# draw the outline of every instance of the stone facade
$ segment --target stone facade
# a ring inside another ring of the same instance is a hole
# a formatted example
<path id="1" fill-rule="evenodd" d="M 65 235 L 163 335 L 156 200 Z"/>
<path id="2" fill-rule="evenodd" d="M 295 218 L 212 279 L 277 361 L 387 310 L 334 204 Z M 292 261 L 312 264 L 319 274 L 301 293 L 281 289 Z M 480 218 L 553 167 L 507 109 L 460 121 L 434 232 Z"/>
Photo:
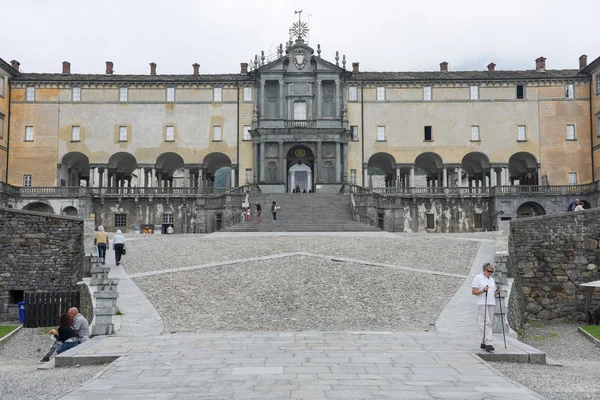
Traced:
<path id="1" fill-rule="evenodd" d="M 24 291 L 62 291 L 77 290 L 77 283 L 81 278 L 83 262 L 83 221 L 78 218 L 56 216 L 12 209 L 0 208 L 0 319 L 18 319 L 18 309 L 15 300 L 21 297 Z"/>
<path id="2" fill-rule="evenodd" d="M 531 318 L 548 319 L 565 318 L 571 320 L 582 320 L 586 319 L 584 291 L 579 285 L 591 281 L 600 280 L 600 251 L 599 247 L 600 233 L 600 211 L 595 209 L 522 219 L 510 223 L 509 250 L 512 264 L 515 270 L 515 278 L 511 304 L 521 311 L 521 317 L 515 320 L 516 326 L 520 325 L 519 319 L 526 320 Z M 592 310 L 596 310 L 600 305 L 600 300 L 596 294 L 592 303 Z"/>

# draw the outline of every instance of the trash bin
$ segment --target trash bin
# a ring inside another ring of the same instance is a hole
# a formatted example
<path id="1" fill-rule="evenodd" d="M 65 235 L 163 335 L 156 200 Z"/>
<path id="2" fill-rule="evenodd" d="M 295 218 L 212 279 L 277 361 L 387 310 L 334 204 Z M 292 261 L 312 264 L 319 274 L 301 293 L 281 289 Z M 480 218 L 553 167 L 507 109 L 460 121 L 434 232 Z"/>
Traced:
<path id="1" fill-rule="evenodd" d="M 25 316 L 25 302 L 23 301 L 19 302 L 18 301 L 19 313 L 19 319 L 21 324 L 24 324 Z"/>

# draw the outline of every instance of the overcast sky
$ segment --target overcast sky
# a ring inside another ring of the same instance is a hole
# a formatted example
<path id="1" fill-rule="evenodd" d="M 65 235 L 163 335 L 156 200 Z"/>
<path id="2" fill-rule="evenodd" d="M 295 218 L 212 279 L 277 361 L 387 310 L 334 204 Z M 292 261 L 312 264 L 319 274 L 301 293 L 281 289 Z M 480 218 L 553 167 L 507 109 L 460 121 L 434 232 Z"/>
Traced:
<path id="1" fill-rule="evenodd" d="M 0 45 L 0 57 L 7 61 L 15 59 L 21 62 L 21 72 L 61 72 L 62 61 L 71 61 L 73 73 L 105 73 L 105 61 L 113 61 L 115 73 L 148 74 L 150 62 L 156 61 L 158 74 L 186 74 L 192 72 L 191 64 L 199 62 L 201 73 L 239 73 L 239 62 L 247 62 L 263 49 L 267 55 L 287 40 L 290 23 L 297 19 L 293 11 L 303 9 L 302 18 L 310 23 L 310 46 L 321 44 L 322 56 L 333 63 L 336 49 L 347 56 L 349 70 L 352 62 L 360 62 L 360 71 L 439 71 L 439 62 L 448 61 L 450 70 L 484 70 L 489 62 L 495 62 L 498 69 L 534 69 L 537 56 L 547 57 L 547 69 L 569 69 L 578 67 L 578 56 L 588 53 L 590 62 L 600 55 L 597 22 L 600 6 L 599 0 L 426 0 L 416 1 L 394 0 L 299 0 L 295 1 L 275 0 L 166 0 L 23 0 L 13 1 L 3 0 L 3 39 Z"/>

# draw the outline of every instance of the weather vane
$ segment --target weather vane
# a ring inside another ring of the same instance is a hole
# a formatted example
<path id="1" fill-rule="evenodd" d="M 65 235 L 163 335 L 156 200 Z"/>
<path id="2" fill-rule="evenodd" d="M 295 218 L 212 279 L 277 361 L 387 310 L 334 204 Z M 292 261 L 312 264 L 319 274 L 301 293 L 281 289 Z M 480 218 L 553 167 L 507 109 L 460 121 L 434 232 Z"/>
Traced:
<path id="1" fill-rule="evenodd" d="M 299 15 L 299 17 L 298 21 L 293 23 L 292 27 L 292 31 L 294 35 L 295 36 L 300 39 L 301 39 L 307 36 L 309 29 L 306 22 L 302 22 L 301 19 L 301 14 L 303 10 L 296 11 L 295 9 L 294 13 Z"/>

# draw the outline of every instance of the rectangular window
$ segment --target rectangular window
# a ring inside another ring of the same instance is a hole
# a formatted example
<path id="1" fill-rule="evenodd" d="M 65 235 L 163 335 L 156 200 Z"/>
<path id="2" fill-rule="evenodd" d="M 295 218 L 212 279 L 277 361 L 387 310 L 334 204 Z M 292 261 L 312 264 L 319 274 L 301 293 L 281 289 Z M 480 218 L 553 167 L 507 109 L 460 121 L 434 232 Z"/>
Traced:
<path id="1" fill-rule="evenodd" d="M 169 214 L 171 213 L 167 214 L 163 214 L 162 224 L 173 224 L 173 214 Z"/>
<path id="2" fill-rule="evenodd" d="M 81 101 L 81 88 L 79 87 L 73 87 L 72 90 L 72 100 L 73 102 L 77 102 Z"/>
<path id="3" fill-rule="evenodd" d="M 596 95 L 600 95 L 600 74 L 597 74 L 596 77 Z"/>
<path id="4" fill-rule="evenodd" d="M 527 140 L 526 131 L 526 126 L 522 125 L 519 125 L 518 128 L 518 136 L 517 140 L 520 141 L 525 141 Z"/>
<path id="5" fill-rule="evenodd" d="M 435 229 L 435 221 L 434 214 L 426 214 L 426 219 L 427 229 L 431 229 L 431 230 Z"/>
<path id="6" fill-rule="evenodd" d="M 250 87 L 244 87 L 243 92 L 243 101 L 246 102 L 251 102 L 252 100 L 252 88 Z"/>
<path id="7" fill-rule="evenodd" d="M 245 176 L 246 184 L 249 184 L 253 182 L 252 170 L 251 168 L 247 168 L 245 171 Z"/>
<path id="8" fill-rule="evenodd" d="M 114 217 L 115 227 L 126 227 L 127 219 L 127 215 L 125 214 L 114 214 Z"/>
<path id="9" fill-rule="evenodd" d="M 251 126 L 249 125 L 244 125 L 243 128 L 243 140 L 252 140 L 252 138 L 250 132 Z"/>
<path id="10" fill-rule="evenodd" d="M 471 126 L 471 141 L 480 141 L 480 137 L 479 126 Z"/>
<path id="11" fill-rule="evenodd" d="M 4 76 L 0 74 L 0 97 L 4 97 L 5 89 L 5 78 Z"/>
<path id="12" fill-rule="evenodd" d="M 35 88 L 30 86 L 26 88 L 26 101 L 35 101 Z"/>
<path id="13" fill-rule="evenodd" d="M 385 101 L 385 87 L 377 87 L 376 90 L 376 100 L 379 101 Z"/>
<path id="14" fill-rule="evenodd" d="M 80 141 L 80 126 L 72 126 L 71 133 L 71 141 Z"/>
<path id="15" fill-rule="evenodd" d="M 359 137 L 358 126 L 351 126 L 352 137 L 351 138 L 352 141 L 358 141 L 359 139 Z"/>
<path id="16" fill-rule="evenodd" d="M 378 126 L 377 129 L 377 141 L 384 141 L 386 140 L 385 131 L 385 126 Z"/>
<path id="17" fill-rule="evenodd" d="M 598 116 L 597 119 L 597 137 L 600 138 L 600 116 Z"/>
<path id="18" fill-rule="evenodd" d="M 565 88 L 565 97 L 568 99 L 573 99 L 574 97 L 574 84 L 567 84 Z"/>
<path id="19" fill-rule="evenodd" d="M 222 127 L 220 126 L 214 126 L 213 129 L 213 141 L 222 141 Z"/>
<path id="20" fill-rule="evenodd" d="M 357 172 L 357 170 L 355 169 L 351 169 L 350 174 L 350 183 L 352 184 L 356 184 Z"/>
<path id="21" fill-rule="evenodd" d="M 0 113 L 0 140 L 3 140 L 4 138 L 4 115 Z"/>
<path id="22" fill-rule="evenodd" d="M 432 141 L 432 126 L 425 126 L 424 129 L 424 141 Z"/>
<path id="23" fill-rule="evenodd" d="M 119 129 L 119 141 L 124 142 L 128 141 L 128 131 L 127 126 L 120 126 Z"/>
<path id="24" fill-rule="evenodd" d="M 525 86 L 523 85 L 517 85 L 516 90 L 516 98 L 519 99 L 524 99 L 525 97 Z"/>
<path id="25" fill-rule="evenodd" d="M 119 90 L 119 102 L 127 102 L 128 100 L 128 88 L 126 87 L 120 87 Z"/>
<path id="26" fill-rule="evenodd" d="M 34 139 L 34 135 L 33 126 L 26 126 L 25 129 L 25 141 L 33 141 Z"/>
<path id="27" fill-rule="evenodd" d="M 27 174 L 23 175 L 23 186 L 26 187 L 31 187 L 32 185 L 32 175 L 30 174 Z"/>
<path id="28" fill-rule="evenodd" d="M 567 125 L 567 140 L 576 140 L 575 133 L 575 125 Z"/>
<path id="29" fill-rule="evenodd" d="M 482 214 L 474 214 L 474 228 L 477 229 L 483 229 L 482 218 Z"/>
<path id="30" fill-rule="evenodd" d="M 306 108 L 306 102 L 304 101 L 295 101 L 294 104 L 293 108 L 294 116 L 294 120 L 306 120 L 307 115 Z"/>
<path id="31" fill-rule="evenodd" d="M 358 99 L 358 94 L 357 87 L 353 86 L 352 86 L 350 87 L 349 88 L 348 97 L 348 101 L 357 101 Z"/>
<path id="32" fill-rule="evenodd" d="M 568 184 L 571 185 L 576 185 L 577 183 L 577 173 L 575 172 L 570 172 L 568 175 Z"/>
<path id="33" fill-rule="evenodd" d="M 166 133 L 165 140 L 168 141 L 174 141 L 174 126 L 167 126 L 166 129 Z"/>
<path id="34" fill-rule="evenodd" d="M 430 86 L 427 86 L 423 87 L 423 100 L 426 101 L 431 101 L 432 99 L 432 89 Z"/>
<path id="35" fill-rule="evenodd" d="M 222 100 L 222 88 L 220 87 L 217 87 L 213 88 L 213 101 L 216 102 L 221 102 Z"/>
<path id="36" fill-rule="evenodd" d="M 166 90 L 166 101 L 169 102 L 174 102 L 175 100 L 175 88 L 173 87 L 168 87 Z"/>
<path id="37" fill-rule="evenodd" d="M 470 99 L 473 100 L 478 100 L 479 98 L 479 87 L 477 86 L 470 86 Z"/>

